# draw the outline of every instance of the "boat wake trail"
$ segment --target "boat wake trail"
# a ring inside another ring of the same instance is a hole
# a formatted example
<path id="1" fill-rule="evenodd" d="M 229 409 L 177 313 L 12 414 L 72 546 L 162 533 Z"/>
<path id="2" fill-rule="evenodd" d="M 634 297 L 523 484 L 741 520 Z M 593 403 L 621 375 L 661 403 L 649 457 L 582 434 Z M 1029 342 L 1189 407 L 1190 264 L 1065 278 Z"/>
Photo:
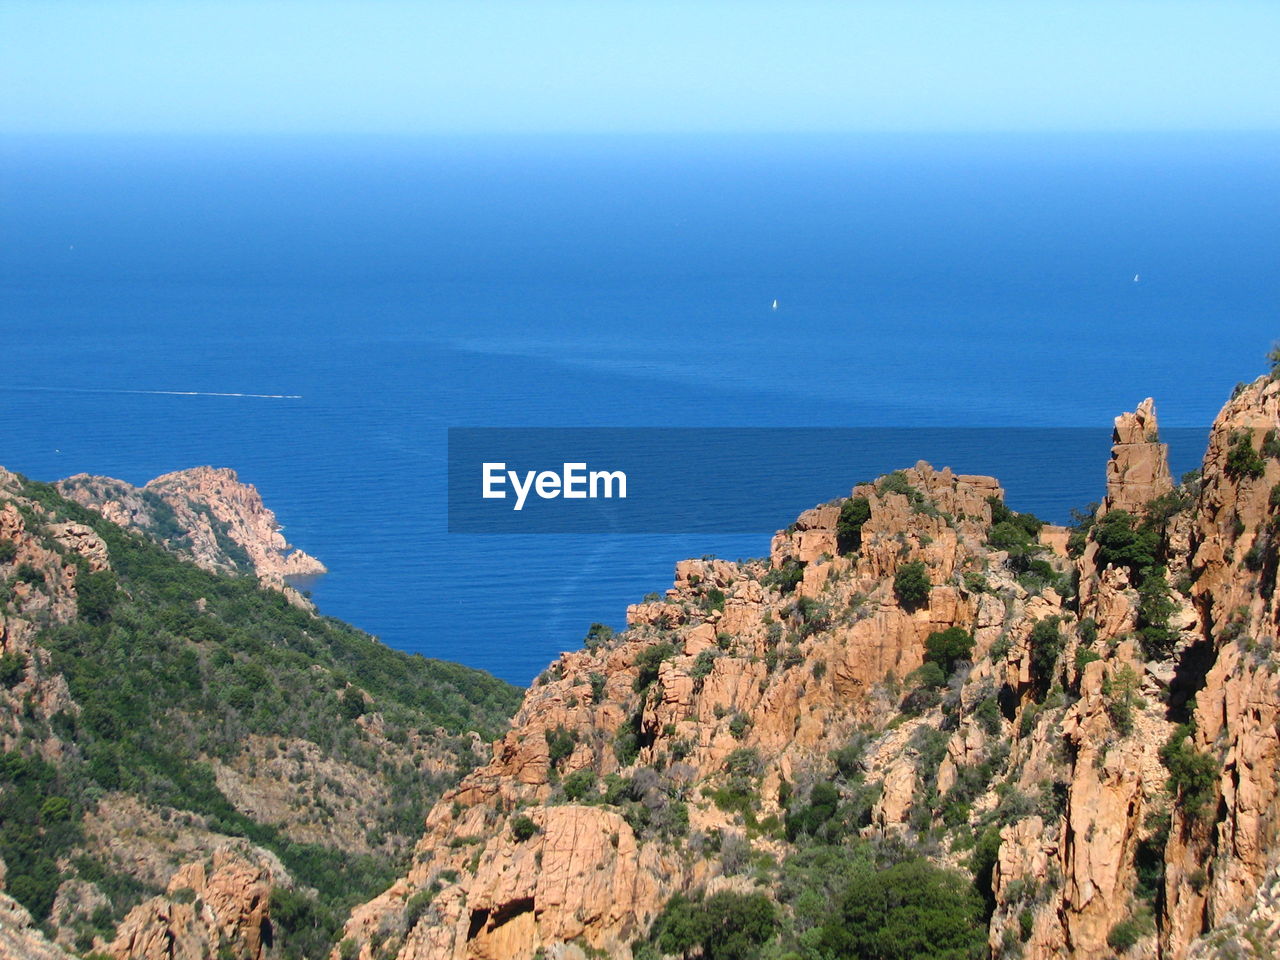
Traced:
<path id="1" fill-rule="evenodd" d="M 35 392 L 134 395 L 237 398 L 285 400 L 298 400 L 303 399 L 302 395 L 268 394 L 229 392 L 127 389 L 23 386 L 0 386 L 0 390 L 12 392 Z"/>

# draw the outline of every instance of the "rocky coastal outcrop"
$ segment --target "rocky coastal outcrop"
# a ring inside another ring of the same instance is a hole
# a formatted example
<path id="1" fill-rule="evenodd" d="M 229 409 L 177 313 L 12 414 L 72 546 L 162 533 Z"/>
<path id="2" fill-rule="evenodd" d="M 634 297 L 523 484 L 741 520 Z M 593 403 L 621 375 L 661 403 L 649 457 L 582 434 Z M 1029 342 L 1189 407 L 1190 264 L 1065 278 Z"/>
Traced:
<path id="1" fill-rule="evenodd" d="M 738 887 L 780 898 L 778 868 L 797 848 L 784 825 L 820 781 L 873 796 L 861 835 L 920 839 L 938 863 L 972 870 L 989 899 L 989 947 L 997 958 L 1271 956 L 1280 832 L 1280 612 L 1273 602 L 1280 524 L 1280 381 L 1264 378 L 1239 388 L 1215 422 L 1201 473 L 1174 484 L 1151 399 L 1117 419 L 1098 513 L 1072 532 L 1013 515 L 996 480 L 918 465 L 803 513 L 758 562 L 682 561 L 665 596 L 628 607 L 626 632 L 594 631 L 583 649 L 562 655 L 535 683 L 490 761 L 445 795 L 431 812 L 411 869 L 382 895 L 354 911 L 345 928 L 344 956 L 409 960 L 605 956 L 629 958 L 673 894 Z M 940 689 L 922 681 L 931 641 L 954 628 L 973 645 Z"/>
<path id="2" fill-rule="evenodd" d="M 267 508 L 255 487 L 241 482 L 233 469 L 204 466 L 165 474 L 139 487 L 112 478 L 79 474 L 58 482 L 57 489 L 70 499 L 95 510 L 117 525 L 153 536 L 175 552 L 210 570 L 253 572 L 266 584 L 285 589 L 285 578 L 319 575 L 328 571 L 320 561 L 287 543 L 274 512 Z"/>
<path id="3" fill-rule="evenodd" d="M 982 902 L 991 956 L 1037 960 L 1115 956 L 1175 960 L 1274 956 L 1280 893 L 1280 617 L 1273 595 L 1280 564 L 1280 377 L 1240 385 L 1214 422 L 1201 470 L 1175 483 L 1151 399 L 1116 419 L 1099 508 L 1070 530 L 1013 512 L 998 481 L 919 463 L 808 510 L 772 540 L 768 557 L 736 562 L 707 558 L 678 562 L 671 589 L 628 607 L 623 632 L 597 626 L 538 677 L 484 763 L 449 780 L 473 739 L 452 740 L 386 709 L 373 671 L 361 685 L 337 667 L 308 667 L 308 687 L 330 710 L 309 732 L 243 729 L 246 713 L 218 714 L 235 738 L 196 757 L 223 805 L 199 814 L 123 788 L 94 789 L 76 852 L 145 888 L 106 930 L 107 889 L 71 868 L 47 903 L 54 943 L 0 898 L 0 950 L 25 942 L 34 957 L 90 946 L 118 959 L 235 956 L 271 960 L 291 933 L 270 912 L 280 890 L 310 897 L 277 854 L 219 831 L 228 810 L 267 826 L 279 851 L 324 844 L 345 862 L 406 850 L 363 821 L 404 824 L 406 792 L 451 782 L 419 822 L 423 831 L 396 880 L 349 913 L 324 947 L 335 960 L 510 960 L 656 957 L 652 935 L 676 895 L 758 894 L 777 906 L 776 955 L 813 956 L 816 893 L 795 891 L 814 857 L 920 857 L 963 874 Z M 88 630 L 101 583 L 121 574 L 110 529 L 85 512 L 60 513 L 15 475 L 0 472 L 0 681 L 0 747 L 51 770 L 84 758 L 89 717 L 58 665 L 75 650 L 47 642 L 62 627 Z M 253 569 L 268 582 L 287 574 L 289 550 L 257 495 L 224 472 L 200 469 L 128 490 L 96 477 L 63 482 L 69 496 L 214 568 Z M 210 589 L 158 618 L 186 670 L 235 683 L 224 702 L 286 710 L 289 698 L 253 699 L 271 675 L 231 655 L 249 636 L 232 619 L 245 597 L 213 614 Z M 323 621 L 271 594 L 273 669 L 309 660 Z M 40 803 L 31 821 L 41 830 L 68 808 Z"/>

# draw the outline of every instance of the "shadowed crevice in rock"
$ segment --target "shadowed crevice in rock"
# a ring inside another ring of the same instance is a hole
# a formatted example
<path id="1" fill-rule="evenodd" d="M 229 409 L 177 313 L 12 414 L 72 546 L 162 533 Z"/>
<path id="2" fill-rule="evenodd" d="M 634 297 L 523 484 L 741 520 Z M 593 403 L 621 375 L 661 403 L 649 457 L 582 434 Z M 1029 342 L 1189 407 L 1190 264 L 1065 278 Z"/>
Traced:
<path id="1" fill-rule="evenodd" d="M 468 941 L 474 940 L 486 926 L 491 912 L 486 908 L 472 910 L 467 936 Z"/>
<path id="2" fill-rule="evenodd" d="M 497 929 L 517 917 L 534 910 L 534 899 L 530 897 L 516 899 L 504 904 L 491 913 L 491 929 Z"/>
<path id="3" fill-rule="evenodd" d="M 1171 722 L 1180 724 L 1189 722 L 1197 693 L 1205 686 L 1207 676 L 1217 660 L 1217 649 L 1211 638 L 1203 638 L 1188 645 L 1178 659 L 1169 689 L 1168 707 L 1166 717 Z"/>

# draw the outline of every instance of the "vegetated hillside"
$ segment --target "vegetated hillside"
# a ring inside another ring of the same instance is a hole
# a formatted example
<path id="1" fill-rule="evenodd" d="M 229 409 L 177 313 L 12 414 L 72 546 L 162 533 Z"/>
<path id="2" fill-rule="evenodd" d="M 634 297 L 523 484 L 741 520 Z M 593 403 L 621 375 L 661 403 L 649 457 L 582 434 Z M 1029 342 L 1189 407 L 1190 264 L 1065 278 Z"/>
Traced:
<path id="1" fill-rule="evenodd" d="M 401 870 L 433 799 L 479 761 L 484 740 L 500 734 L 519 702 L 519 690 L 482 672 L 395 651 L 343 623 L 316 615 L 250 576 L 218 574 L 179 559 L 148 537 L 119 527 L 47 486 L 0 469 L 0 856 L 2 885 L 63 947 L 131 955 L 319 956 L 326 952 L 347 907 L 380 891 Z M 150 927 L 159 915 L 170 925 L 159 935 Z M 149 900 L 167 889 L 177 902 Z"/>
<path id="2" fill-rule="evenodd" d="M 850 496 L 808 511 L 775 538 L 767 560 L 680 562 L 673 589 L 629 608 L 625 633 L 594 627 L 581 650 L 561 656 L 534 685 L 492 758 L 435 804 L 409 870 L 382 895 L 352 912 L 336 955 L 364 960 L 558 957 L 861 958 L 1273 956 L 1279 895 L 1280 662 L 1274 590 L 1280 543 L 1280 378 L 1240 386 L 1215 423 L 1202 471 L 1173 484 L 1150 400 L 1117 420 L 1104 500 L 1066 530 L 1009 510 L 996 480 L 919 466 L 854 487 Z"/>

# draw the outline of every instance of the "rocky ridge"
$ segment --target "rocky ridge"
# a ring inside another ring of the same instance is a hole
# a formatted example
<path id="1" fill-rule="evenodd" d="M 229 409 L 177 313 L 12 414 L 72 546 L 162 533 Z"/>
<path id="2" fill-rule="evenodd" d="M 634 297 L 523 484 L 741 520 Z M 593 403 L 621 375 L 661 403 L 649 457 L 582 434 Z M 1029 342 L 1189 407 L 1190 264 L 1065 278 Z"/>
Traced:
<path id="1" fill-rule="evenodd" d="M 1150 399 L 1116 420 L 1104 502 L 1073 532 L 1011 514 L 996 480 L 917 465 L 802 514 L 761 561 L 684 560 L 667 595 L 629 607 L 625 633 L 592 633 L 584 649 L 562 655 L 534 685 L 491 759 L 436 803 L 409 872 L 347 921 L 343 954 L 364 960 L 634 956 L 674 893 L 760 890 L 783 905 L 783 936 L 806 943 L 798 906 L 786 899 L 779 872 L 800 849 L 792 824 L 826 783 L 860 810 L 856 831 L 864 838 L 907 837 L 936 863 L 971 870 L 988 903 L 988 943 L 994 957 L 1230 956 L 1218 925 L 1270 929 L 1280 822 L 1280 660 L 1274 652 L 1280 614 L 1273 602 L 1280 524 L 1280 381 L 1267 377 L 1241 387 L 1216 419 L 1201 473 L 1175 485 Z M 924 668 L 933 642 L 954 628 L 972 644 L 939 687 Z"/>
<path id="2" fill-rule="evenodd" d="M 96 511 L 119 526 L 153 536 L 172 551 L 214 571 L 255 573 L 265 584 L 286 591 L 300 602 L 302 597 L 285 586 L 285 578 L 321 575 L 328 571 L 320 561 L 287 543 L 276 517 L 253 486 L 241 482 L 233 469 L 204 466 L 164 474 L 139 488 L 114 478 L 79 474 L 56 483 L 58 490 L 70 499 Z"/>

